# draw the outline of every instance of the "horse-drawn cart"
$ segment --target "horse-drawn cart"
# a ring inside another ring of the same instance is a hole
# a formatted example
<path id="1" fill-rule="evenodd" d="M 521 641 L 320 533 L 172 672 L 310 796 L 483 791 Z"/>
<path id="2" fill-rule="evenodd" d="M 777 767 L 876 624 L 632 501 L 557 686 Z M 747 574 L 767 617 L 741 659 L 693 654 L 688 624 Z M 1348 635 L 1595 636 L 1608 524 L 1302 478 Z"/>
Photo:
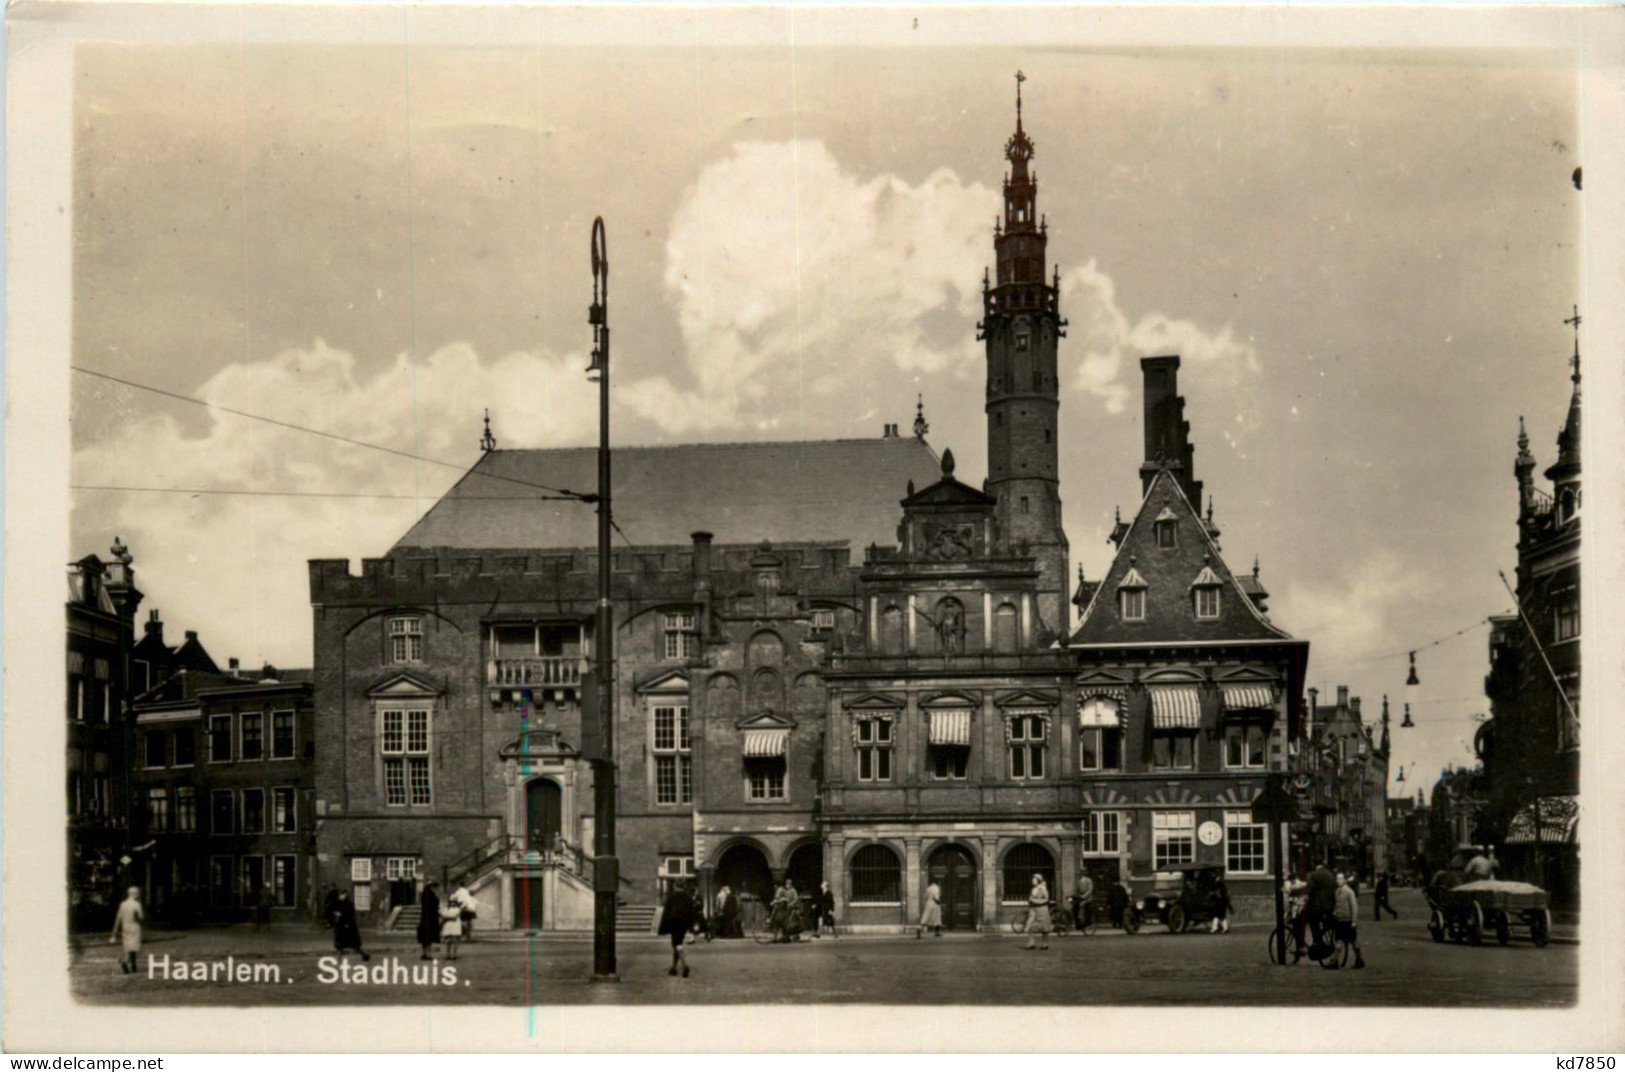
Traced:
<path id="1" fill-rule="evenodd" d="M 1432 911 L 1428 929 L 1434 941 L 1442 943 L 1448 937 L 1454 941 L 1481 944 L 1486 934 L 1492 933 L 1503 946 L 1510 941 L 1513 928 L 1526 929 L 1530 940 L 1538 947 L 1545 947 L 1550 940 L 1551 922 L 1547 892 L 1527 883 L 1493 880 L 1479 880 L 1448 887 L 1439 884 L 1429 889 L 1428 898 Z"/>

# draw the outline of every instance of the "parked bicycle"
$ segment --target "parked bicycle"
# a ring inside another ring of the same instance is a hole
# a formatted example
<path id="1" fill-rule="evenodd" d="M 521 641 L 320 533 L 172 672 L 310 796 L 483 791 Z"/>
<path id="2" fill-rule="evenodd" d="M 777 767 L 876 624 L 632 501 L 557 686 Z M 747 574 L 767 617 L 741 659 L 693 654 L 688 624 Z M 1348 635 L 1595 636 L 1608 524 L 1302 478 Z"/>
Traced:
<path id="1" fill-rule="evenodd" d="M 1049 906 L 1053 931 L 1057 936 L 1069 934 L 1076 929 L 1071 913 L 1063 906 L 1051 900 Z M 1010 919 L 1009 924 L 1011 932 L 1015 934 L 1026 933 L 1029 916 L 1028 912 L 1023 912 Z M 1080 933 L 1094 934 L 1092 921 L 1088 920 L 1086 913 L 1087 928 Z"/>
<path id="2" fill-rule="evenodd" d="M 1275 928 L 1270 934 L 1268 947 L 1270 962 L 1278 965 L 1279 941 L 1284 928 L 1285 934 L 1284 947 L 1288 964 L 1295 963 L 1302 955 L 1328 969 L 1341 968 L 1348 963 L 1352 948 L 1346 940 L 1336 934 L 1334 927 L 1328 926 L 1317 944 L 1312 937 L 1307 949 L 1299 944 L 1297 926 L 1290 920 L 1282 927 Z"/>

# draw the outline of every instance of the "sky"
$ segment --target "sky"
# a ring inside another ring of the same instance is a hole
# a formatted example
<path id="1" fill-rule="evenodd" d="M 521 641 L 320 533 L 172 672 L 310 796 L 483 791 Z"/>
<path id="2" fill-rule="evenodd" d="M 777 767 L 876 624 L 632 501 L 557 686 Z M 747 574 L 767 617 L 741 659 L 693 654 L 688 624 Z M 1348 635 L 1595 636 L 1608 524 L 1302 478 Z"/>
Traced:
<path id="1" fill-rule="evenodd" d="M 1178 352 L 1196 458 L 1232 568 L 1260 565 L 1274 622 L 1311 643 L 1310 682 L 1327 694 L 1346 683 L 1373 717 L 1386 693 L 1394 706 L 1395 795 L 1430 785 L 1443 765 L 1467 763 L 1487 665 L 1485 618 L 1512 608 L 1496 572 L 1515 567 L 1515 442 L 1521 414 L 1543 469 L 1567 409 L 1581 230 L 1574 70 L 1537 52 L 831 47 L 468 48 L 214 44 L 82 46 L 75 75 L 73 363 L 83 369 L 442 462 L 413 461 L 80 374 L 73 378 L 73 558 L 128 543 L 149 608 L 160 608 L 172 634 L 195 628 L 218 662 L 311 664 L 307 559 L 380 556 L 476 458 L 484 410 L 504 448 L 595 443 L 597 389 L 585 380 L 590 224 L 602 214 L 609 233 L 617 443 L 635 444 L 876 436 L 924 403 L 936 449 L 952 448 L 968 483 L 985 474 L 982 347 L 974 339 L 1020 69 L 1051 258 L 1062 279 L 1061 493 L 1075 568 L 1104 573 L 1114 509 L 1135 510 L 1143 449 L 1138 358 Z M 1403 684 L 1412 648 L 1422 684 Z M 1417 727 L 1396 728 L 1405 702 Z"/>

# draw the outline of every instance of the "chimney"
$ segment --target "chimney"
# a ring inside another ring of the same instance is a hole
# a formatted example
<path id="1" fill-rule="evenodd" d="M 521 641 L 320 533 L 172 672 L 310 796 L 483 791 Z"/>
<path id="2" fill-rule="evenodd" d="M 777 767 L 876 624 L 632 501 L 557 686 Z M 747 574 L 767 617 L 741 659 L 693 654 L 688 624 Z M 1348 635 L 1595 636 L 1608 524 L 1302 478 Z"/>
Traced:
<path id="1" fill-rule="evenodd" d="M 187 630 L 184 634 L 186 641 L 195 643 L 197 641 L 198 633 L 194 630 Z"/>
<path id="2" fill-rule="evenodd" d="M 1337 687 L 1337 706 L 1340 708 L 1345 708 L 1349 706 L 1349 688 L 1345 685 L 1341 685 Z"/>
<path id="3" fill-rule="evenodd" d="M 1148 490 L 1157 473 L 1165 468 L 1173 472 L 1193 505 L 1199 509 L 1202 501 L 1202 485 L 1193 478 L 1193 447 L 1189 441 L 1189 424 L 1183 417 L 1185 401 L 1178 393 L 1177 377 L 1180 361 L 1177 355 L 1142 358 L 1145 454 L 1141 469 L 1143 494 Z"/>
<path id="4" fill-rule="evenodd" d="M 260 681 L 275 683 L 277 680 L 277 670 L 272 664 L 264 663 L 261 673 Z"/>
<path id="5" fill-rule="evenodd" d="M 149 618 L 144 626 L 145 636 L 155 636 L 160 644 L 162 644 L 164 624 L 161 619 L 159 610 L 155 608 L 149 611 Z"/>
<path id="6" fill-rule="evenodd" d="M 1312 687 L 1308 689 L 1309 699 L 1309 704 L 1312 709 L 1318 706 L 1318 696 L 1319 692 L 1318 688 Z"/>
<path id="7" fill-rule="evenodd" d="M 699 579 L 708 577 L 711 571 L 711 547 L 713 539 L 713 533 L 702 531 L 698 531 L 691 534 L 691 539 L 693 547 L 693 561 L 692 566 L 694 578 Z"/>
<path id="8" fill-rule="evenodd" d="M 883 425 L 883 438 L 889 439 L 892 438 L 898 438 L 898 425 L 893 423 L 887 423 Z"/>
<path id="9" fill-rule="evenodd" d="M 1359 719 L 1361 714 L 1361 698 L 1357 696 L 1351 699 L 1350 704 L 1350 708 L 1356 719 Z"/>
<path id="10" fill-rule="evenodd" d="M 230 657 L 228 661 L 228 671 L 232 677 L 238 676 L 240 671 L 240 660 L 236 657 Z"/>

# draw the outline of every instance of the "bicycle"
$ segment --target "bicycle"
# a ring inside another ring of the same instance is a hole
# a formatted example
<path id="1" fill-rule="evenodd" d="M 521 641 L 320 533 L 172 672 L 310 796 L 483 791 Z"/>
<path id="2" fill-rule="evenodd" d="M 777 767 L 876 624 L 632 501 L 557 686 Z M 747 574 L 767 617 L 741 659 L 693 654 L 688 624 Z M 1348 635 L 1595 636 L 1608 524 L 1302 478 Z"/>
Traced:
<path id="1" fill-rule="evenodd" d="M 752 938 L 759 944 L 770 944 L 776 942 L 800 942 L 802 931 L 806 930 L 806 915 L 799 904 L 789 909 L 789 915 L 783 926 L 775 921 L 775 914 L 770 907 L 757 906 L 759 915 L 751 929 Z"/>
<path id="2" fill-rule="evenodd" d="M 1068 910 L 1054 902 L 1050 903 L 1052 929 L 1057 936 L 1069 934 L 1074 928 L 1074 922 Z M 1023 912 L 1012 918 L 1008 924 L 1012 933 L 1020 935 L 1026 933 L 1030 912 Z"/>
<path id="3" fill-rule="evenodd" d="M 1307 949 L 1299 944 L 1296 925 L 1290 922 L 1281 927 L 1275 928 L 1269 936 L 1268 953 L 1271 964 L 1279 964 L 1277 939 L 1285 929 L 1285 949 L 1289 964 L 1295 963 L 1302 955 L 1328 969 L 1341 968 L 1348 963 L 1351 947 L 1347 940 L 1336 934 L 1335 925 L 1329 926 L 1323 931 L 1320 941 L 1316 942 L 1312 937 Z M 1323 953 L 1318 958 L 1315 954 L 1317 949 Z"/>

